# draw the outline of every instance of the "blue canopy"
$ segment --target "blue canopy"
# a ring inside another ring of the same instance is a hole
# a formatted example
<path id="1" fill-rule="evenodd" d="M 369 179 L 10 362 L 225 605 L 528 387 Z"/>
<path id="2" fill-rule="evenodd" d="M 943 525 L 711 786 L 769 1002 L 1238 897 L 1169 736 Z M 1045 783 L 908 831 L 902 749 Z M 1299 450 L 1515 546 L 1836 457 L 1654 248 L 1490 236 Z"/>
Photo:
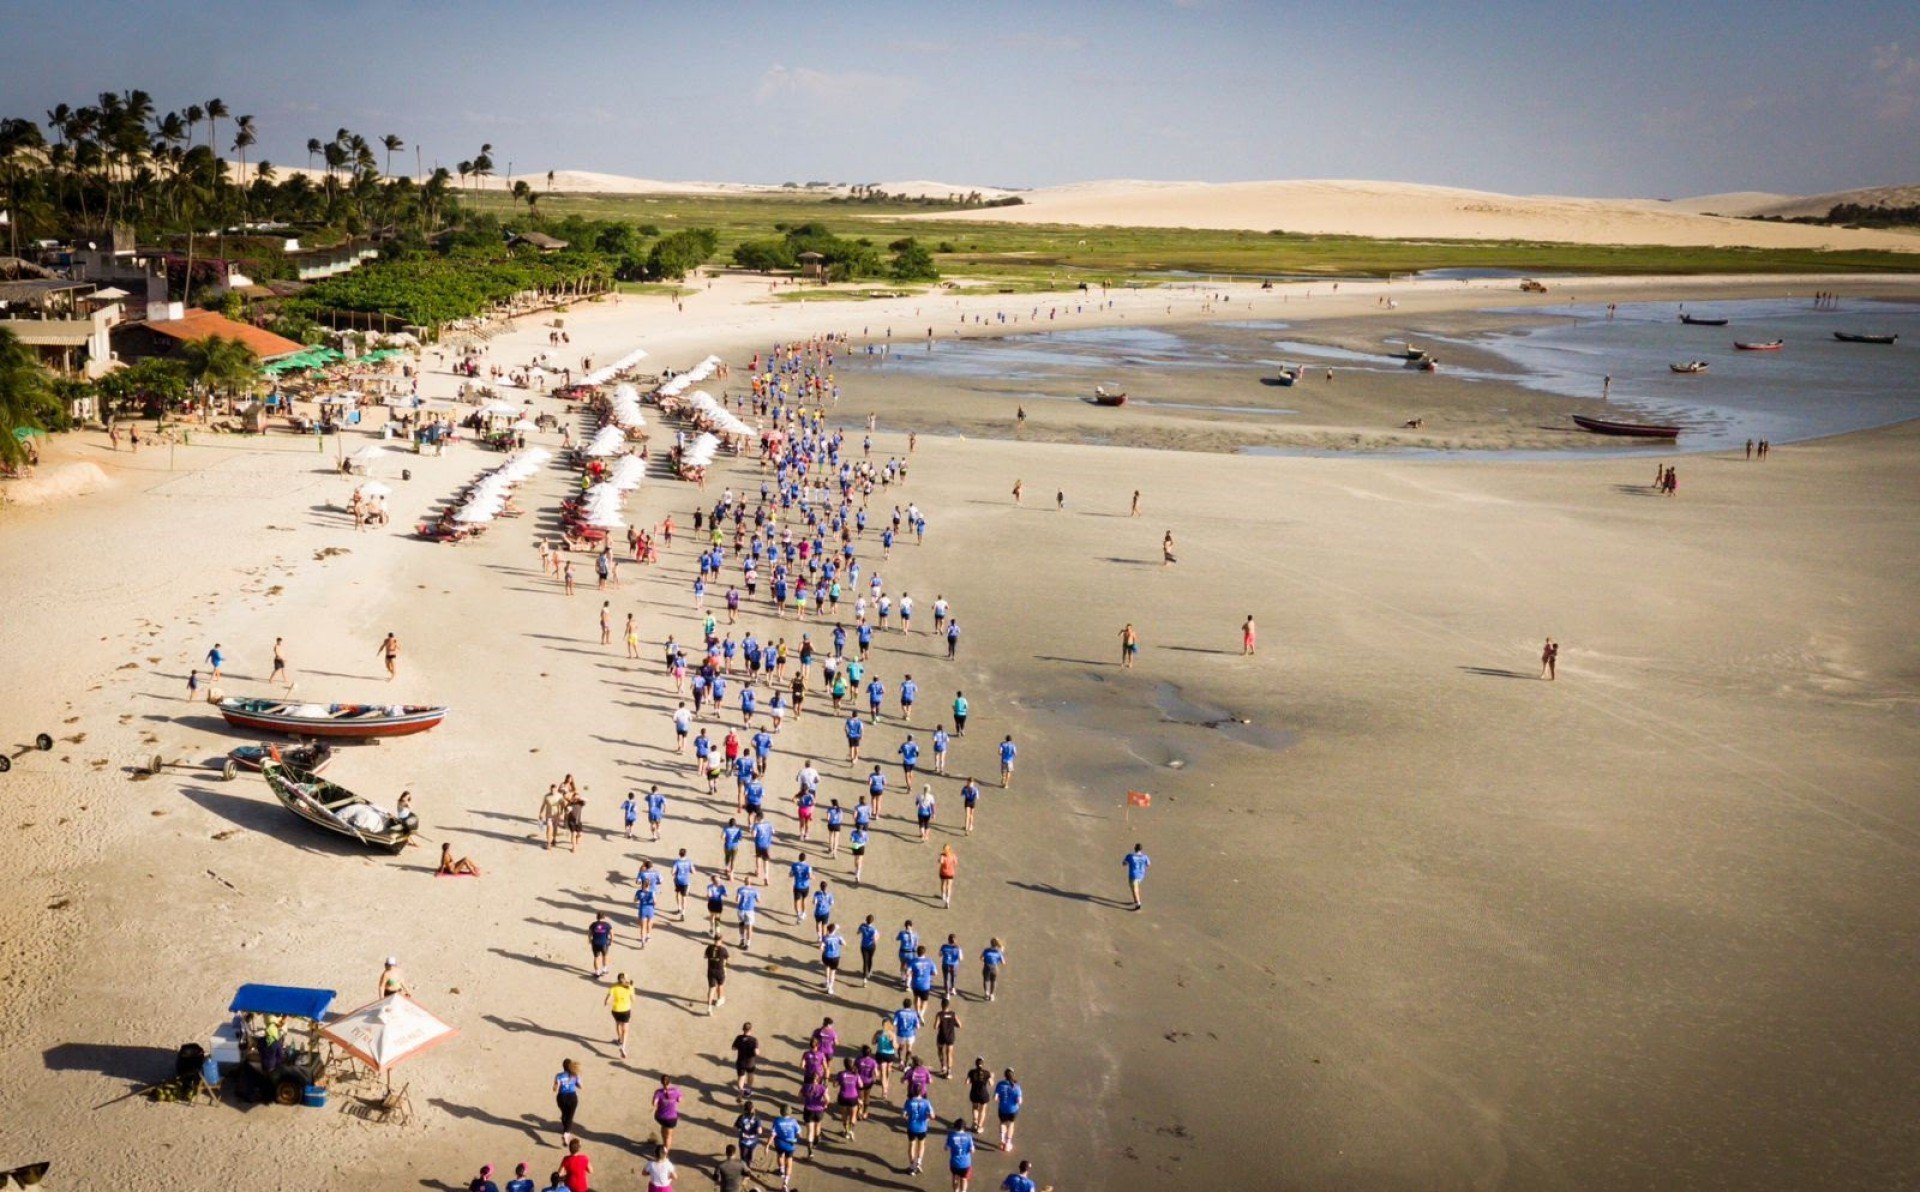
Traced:
<path id="1" fill-rule="evenodd" d="M 323 1020 L 336 994 L 331 990 L 260 984 L 245 984 L 239 988 L 229 1008 L 230 1012 L 267 1014 L 306 1019 Z"/>

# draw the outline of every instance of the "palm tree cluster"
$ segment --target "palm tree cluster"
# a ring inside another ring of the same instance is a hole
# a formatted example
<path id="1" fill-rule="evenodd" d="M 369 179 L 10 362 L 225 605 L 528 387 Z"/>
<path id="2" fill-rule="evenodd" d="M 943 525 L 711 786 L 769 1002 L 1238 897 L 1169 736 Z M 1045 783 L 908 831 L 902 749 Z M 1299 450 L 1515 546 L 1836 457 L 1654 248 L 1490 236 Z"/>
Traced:
<path id="1" fill-rule="evenodd" d="M 14 256 L 21 241 L 36 238 L 100 239 L 112 227 L 129 225 L 148 240 L 183 236 L 188 255 L 196 253 L 195 233 L 221 234 L 237 222 L 272 221 L 335 229 L 347 235 L 437 231 L 455 216 L 451 173 L 438 169 L 424 181 L 392 174 L 393 155 L 406 143 L 392 132 L 374 139 L 341 127 L 329 140 L 308 139 L 309 165 L 320 159 L 325 170 L 318 184 L 302 173 L 280 179 L 270 161 L 248 162 L 260 132 L 252 114 L 237 115 L 218 97 L 161 112 L 147 91 L 101 92 L 94 103 L 76 107 L 61 103 L 44 113 L 44 123 L 21 117 L 0 118 L 0 175 Z M 490 144 L 462 171 L 481 179 L 493 173 Z M 224 153 L 236 156 L 240 168 L 231 169 Z"/>

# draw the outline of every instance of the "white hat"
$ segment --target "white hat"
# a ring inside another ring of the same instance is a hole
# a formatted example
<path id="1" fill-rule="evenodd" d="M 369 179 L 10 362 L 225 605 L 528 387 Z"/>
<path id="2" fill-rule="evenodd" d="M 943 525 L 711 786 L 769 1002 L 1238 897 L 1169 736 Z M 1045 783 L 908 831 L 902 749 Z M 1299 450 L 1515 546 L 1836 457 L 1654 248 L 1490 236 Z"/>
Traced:
<path id="1" fill-rule="evenodd" d="M 393 967 L 397 966 L 399 962 L 397 957 L 389 956 L 385 962 L 386 967 Z"/>

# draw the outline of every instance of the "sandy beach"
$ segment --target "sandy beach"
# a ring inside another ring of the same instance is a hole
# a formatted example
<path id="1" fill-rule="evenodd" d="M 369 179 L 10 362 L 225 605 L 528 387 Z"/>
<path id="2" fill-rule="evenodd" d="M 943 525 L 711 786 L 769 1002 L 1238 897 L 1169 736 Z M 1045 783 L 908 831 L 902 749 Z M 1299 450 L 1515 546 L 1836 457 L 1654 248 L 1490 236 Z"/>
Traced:
<path id="1" fill-rule="evenodd" d="M 926 635 L 881 634 L 873 671 L 922 683 L 922 740 L 957 689 L 974 705 L 925 845 L 895 795 L 857 892 L 842 857 L 821 867 L 842 891 L 840 919 L 959 936 L 969 992 L 988 936 L 1004 938 L 1011 958 L 996 1001 L 963 1000 L 959 1058 L 1016 1068 L 1028 1099 L 1014 1156 L 983 1146 L 975 1188 L 992 1187 L 1024 1156 L 1058 1187 L 1500 1188 L 1885 1188 L 1920 1179 L 1912 1096 L 1919 753 L 1915 424 L 1780 447 L 1768 461 L 1682 453 L 1677 497 L 1654 496 L 1641 459 L 1267 458 L 1225 453 L 1261 430 L 1229 413 L 1136 411 L 1096 444 L 1089 409 L 1037 403 L 1016 434 L 1008 394 L 904 383 L 848 364 L 833 423 L 878 422 L 875 456 L 913 454 L 909 482 L 874 499 L 921 506 L 927 540 L 861 556 L 924 606 L 944 595 L 966 628 L 957 661 Z M 456 547 L 417 541 L 410 527 L 501 456 L 468 446 L 373 465 L 395 489 L 391 527 L 355 532 L 333 445 L 282 433 L 115 453 L 101 434 L 60 437 L 28 501 L 0 509 L 7 648 L 0 658 L 0 747 L 56 736 L 2 777 L 13 893 L 0 903 L 0 1155 L 52 1161 L 66 1186 L 463 1187 L 481 1163 L 557 1162 L 552 1077 L 565 1057 L 583 1063 L 582 1132 L 601 1187 L 635 1187 L 652 1126 L 645 1096 L 663 1071 L 688 1090 L 674 1158 L 698 1169 L 719 1152 L 736 1111 L 727 1043 L 746 1020 L 765 1043 L 764 1085 L 791 1104 L 800 1042 L 828 1014 L 857 1042 L 901 996 L 892 980 L 821 994 L 810 927 L 768 914 L 716 1017 L 704 1016 L 699 911 L 633 949 L 631 883 L 639 857 L 714 865 L 732 797 L 708 798 L 674 750 L 662 642 L 698 637 L 687 540 L 598 594 L 584 556 L 574 597 L 541 573 L 535 550 L 575 479 L 556 464 L 519 491 L 526 514 Z M 206 1036 L 243 980 L 327 987 L 345 1010 L 371 1000 L 387 954 L 460 1036 L 397 1071 L 419 1114 L 400 1127 L 346 1113 L 376 1082 L 337 1085 L 327 1109 L 152 1104 L 126 1093 L 169 1074 L 177 1045 Z M 410 788 L 429 844 L 390 860 L 309 830 L 249 776 L 227 784 L 202 764 L 241 742 L 206 704 L 186 701 L 186 673 L 220 642 L 228 694 L 266 694 L 273 638 L 284 637 L 300 697 L 448 702 L 448 722 L 427 736 L 343 749 L 327 777 L 382 800 Z M 1899 281 L 1583 278 L 1525 298 L 1507 280 L 1119 291 L 1052 326 L 1164 326 L 1282 318 L 1323 343 L 1359 342 L 1387 318 L 1474 322 L 1485 307 L 1830 290 L 1912 298 Z M 736 367 L 774 343 L 831 331 L 909 351 L 1009 312 L 1030 332 L 1039 296 L 936 296 L 857 303 L 771 301 L 763 279 L 724 276 L 683 303 L 638 298 L 566 312 L 573 355 L 649 351 L 648 367 L 684 368 L 713 351 Z M 1436 391 L 1428 438 L 1396 438 L 1403 393 L 1354 384 L 1281 446 L 1531 447 L 1544 409 L 1462 383 Z M 946 1188 L 943 1172 L 908 1178 L 893 1108 L 844 1143 L 831 1135 L 796 1187 Z M 789 853 L 793 773 L 818 758 L 827 798 L 858 795 L 837 720 L 811 710 L 781 732 L 768 790 Z M 758 490 L 753 461 L 726 459 L 703 491 L 655 470 L 628 506 L 634 523 L 686 525 L 725 488 Z M 597 909 L 617 920 L 614 965 L 640 984 L 631 1059 L 617 1057 L 584 936 Z M 539 795 L 567 772 L 585 787 L 590 834 L 575 854 L 535 842 Z M 658 782 L 671 801 L 659 844 L 618 840 L 619 799 Z M 639 617 L 642 661 L 597 641 L 600 600 Z M 1121 857 L 1138 840 L 1154 858 L 1143 913 L 1127 910 Z M 547 348 L 547 325 L 533 319 L 491 341 L 503 366 Z M 989 784 L 973 836 L 953 832 L 966 775 Z M 955 906 L 933 897 L 939 844 L 961 856 Z M 475 880 L 431 876 L 442 840 L 484 868 Z M 995 742 L 1011 732 L 1021 748 L 1014 787 L 993 788 Z M 889 762 L 906 729 L 891 714 L 868 734 L 868 756 Z M 376 649 L 389 630 L 405 643 L 399 679 L 388 685 Z M 1138 667 L 1119 668 L 1118 632 L 1131 621 L 1143 637 Z M 933 1088 L 943 1119 L 966 1107 L 958 1078 Z M 1563 644 L 1558 679 L 1537 678 L 1547 635 Z M 742 621 L 797 640 L 759 601 Z M 1260 652 L 1242 658 L 1238 627 L 1254 615 Z M 154 753 L 184 764 L 150 779 L 135 772 Z"/>

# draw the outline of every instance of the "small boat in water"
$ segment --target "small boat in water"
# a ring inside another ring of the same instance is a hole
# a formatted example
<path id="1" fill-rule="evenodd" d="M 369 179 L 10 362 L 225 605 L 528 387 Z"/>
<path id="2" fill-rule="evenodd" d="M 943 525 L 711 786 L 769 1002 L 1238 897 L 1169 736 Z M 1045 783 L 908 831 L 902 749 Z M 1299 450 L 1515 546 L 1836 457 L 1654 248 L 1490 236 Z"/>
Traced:
<path id="1" fill-rule="evenodd" d="M 1784 338 L 1771 341 L 1749 342 L 1735 341 L 1734 345 L 1737 349 L 1745 351 L 1778 351 L 1784 347 Z"/>
<path id="2" fill-rule="evenodd" d="M 1842 342 L 1867 344 L 1890 345 L 1895 343 L 1898 338 L 1898 334 L 1872 334 L 1850 333 L 1837 331 L 1833 333 L 1835 339 Z"/>
<path id="3" fill-rule="evenodd" d="M 234 727 L 306 737 L 339 737 L 362 738 L 406 735 L 428 731 L 440 723 L 449 709 L 443 706 L 384 704 L 317 704 L 275 700 L 228 697 L 217 704 L 222 715 Z"/>
<path id="4" fill-rule="evenodd" d="M 261 771 L 279 802 L 298 817 L 319 827 L 395 853 L 402 850 L 418 827 L 418 818 L 410 812 L 400 815 L 380 808 L 368 800 L 311 773 L 276 760 L 268 760 Z"/>
<path id="5" fill-rule="evenodd" d="M 1678 437 L 1683 428 L 1667 425 L 1628 423 L 1597 419 L 1579 415 L 1572 415 L 1572 419 L 1579 427 L 1592 433 L 1615 436 L 1668 439 Z"/>
<path id="6" fill-rule="evenodd" d="M 333 747 L 326 743 L 316 741 L 283 749 L 270 745 L 254 745 L 240 746 L 230 750 L 227 756 L 237 768 L 259 773 L 269 760 L 279 760 L 298 769 L 317 774 L 324 770 L 334 755 Z"/>
<path id="7" fill-rule="evenodd" d="M 1727 326 L 1729 321 L 1727 318 L 1715 318 L 1699 317 L 1683 313 L 1679 316 L 1681 323 L 1698 326 Z"/>
<path id="8" fill-rule="evenodd" d="M 1095 385 L 1093 403 L 1100 406 L 1113 407 L 1123 406 L 1127 400 L 1127 394 L 1123 392 L 1109 392 L 1101 386 Z"/>
<path id="9" fill-rule="evenodd" d="M 1673 373 L 1686 374 L 1705 373 L 1709 367 L 1708 361 L 1696 360 L 1685 363 L 1672 363 L 1668 366 Z"/>

